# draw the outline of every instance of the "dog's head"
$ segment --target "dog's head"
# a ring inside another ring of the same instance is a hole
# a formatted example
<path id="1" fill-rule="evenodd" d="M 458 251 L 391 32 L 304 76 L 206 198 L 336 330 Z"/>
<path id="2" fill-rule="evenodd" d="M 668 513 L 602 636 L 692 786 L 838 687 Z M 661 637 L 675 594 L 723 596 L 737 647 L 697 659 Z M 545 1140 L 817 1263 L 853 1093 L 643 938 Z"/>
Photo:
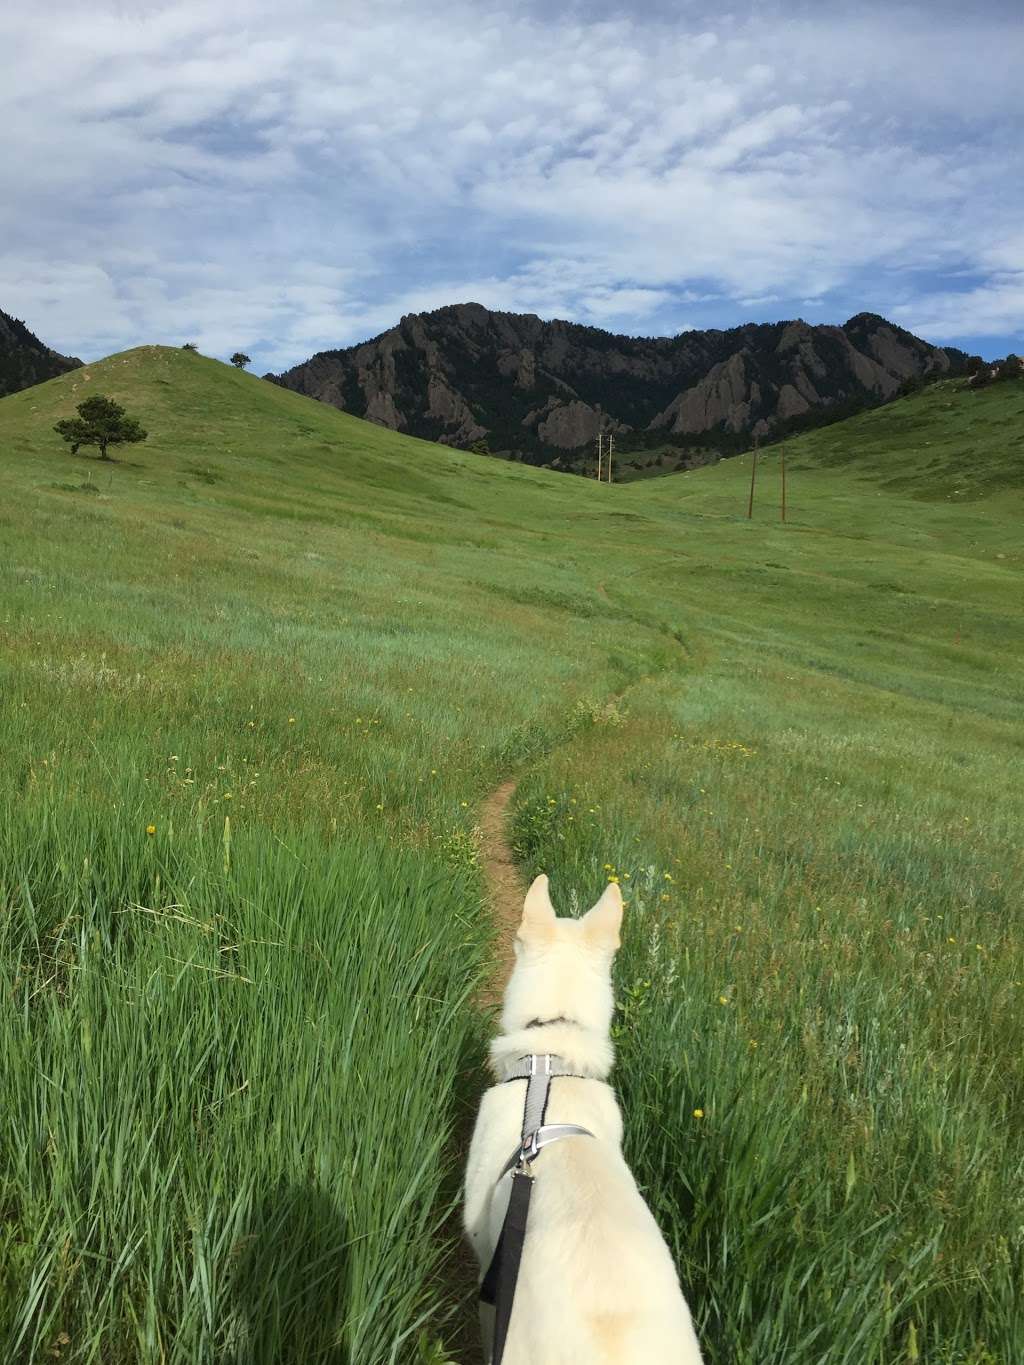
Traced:
<path id="1" fill-rule="evenodd" d="M 564 1019 L 598 1033 L 607 1033 L 613 1013 L 611 964 L 619 944 L 623 905 L 619 885 L 611 883 L 591 910 L 580 918 L 557 918 L 548 893 L 548 878 L 542 874 L 533 882 L 526 896 L 522 920 L 514 944 L 516 960 L 505 994 L 502 1021 L 504 1033 L 511 1033 L 537 1021 Z"/>

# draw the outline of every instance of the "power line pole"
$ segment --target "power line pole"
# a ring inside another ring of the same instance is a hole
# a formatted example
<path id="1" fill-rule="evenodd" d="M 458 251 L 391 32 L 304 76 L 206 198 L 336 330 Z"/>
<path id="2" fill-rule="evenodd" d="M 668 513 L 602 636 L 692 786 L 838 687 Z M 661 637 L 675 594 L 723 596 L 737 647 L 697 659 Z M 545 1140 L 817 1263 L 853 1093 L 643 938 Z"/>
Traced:
<path id="1" fill-rule="evenodd" d="M 748 508 L 748 519 L 752 519 L 756 473 L 759 443 L 759 435 L 755 434 L 754 441 L 752 462 L 751 481 Z"/>
<path id="2" fill-rule="evenodd" d="M 596 437 L 597 445 L 597 480 L 602 482 L 603 474 L 603 435 L 599 432 Z"/>
<path id="3" fill-rule="evenodd" d="M 607 482 L 612 484 L 612 459 L 614 452 L 614 435 L 609 433 L 608 437 L 607 458 Z"/>

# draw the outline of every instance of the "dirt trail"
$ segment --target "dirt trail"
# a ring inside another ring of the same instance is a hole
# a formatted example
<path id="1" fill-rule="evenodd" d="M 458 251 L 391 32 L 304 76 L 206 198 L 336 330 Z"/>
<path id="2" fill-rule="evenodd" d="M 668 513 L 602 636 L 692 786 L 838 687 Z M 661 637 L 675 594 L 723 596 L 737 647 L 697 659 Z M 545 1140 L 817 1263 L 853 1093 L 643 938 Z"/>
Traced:
<path id="1" fill-rule="evenodd" d="M 492 968 L 477 997 L 477 1002 L 482 1010 L 495 1009 L 500 1005 L 512 958 L 512 942 L 521 918 L 525 888 L 515 863 L 508 837 L 508 811 L 516 786 L 515 780 L 509 779 L 502 783 L 486 799 L 480 811 L 480 826 L 482 837 L 481 864 L 487 887 L 488 899 L 498 935 Z"/>
<path id="2" fill-rule="evenodd" d="M 475 1004 L 486 1016 L 499 1009 L 512 961 L 512 940 L 520 921 L 525 890 L 514 860 L 508 836 L 509 807 L 516 788 L 516 781 L 508 778 L 488 795 L 480 808 L 479 825 L 481 832 L 481 865 L 486 885 L 486 902 L 498 933 L 490 969 L 477 993 Z M 454 1212 L 448 1227 L 455 1244 L 448 1270 L 459 1299 L 459 1310 L 446 1330 L 447 1359 L 467 1365 L 482 1359 L 476 1301 L 478 1270 L 475 1258 L 462 1234 L 458 1214 Z M 457 1120 L 455 1141 L 464 1152 L 468 1150 L 476 1109 L 476 1102 L 463 1109 Z"/>

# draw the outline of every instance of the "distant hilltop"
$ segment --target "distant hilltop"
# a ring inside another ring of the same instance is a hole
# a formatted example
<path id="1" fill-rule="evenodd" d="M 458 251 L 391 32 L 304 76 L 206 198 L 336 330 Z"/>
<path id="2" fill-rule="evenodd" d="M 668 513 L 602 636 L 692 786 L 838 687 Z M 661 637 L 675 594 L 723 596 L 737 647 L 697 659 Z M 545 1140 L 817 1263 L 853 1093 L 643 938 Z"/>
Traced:
<path id="1" fill-rule="evenodd" d="M 20 321 L 0 310 L 0 398 L 57 376 L 82 365 L 79 359 L 62 355 L 46 346 Z"/>
<path id="2" fill-rule="evenodd" d="M 736 450 L 749 444 L 751 436 L 770 438 L 836 418 L 886 400 L 923 379 L 962 372 L 968 357 L 961 351 L 933 346 L 876 314 L 860 313 L 840 326 L 812 325 L 800 320 L 682 333 L 674 338 L 636 338 L 535 315 L 495 312 L 473 302 L 403 317 L 398 325 L 364 344 L 324 352 L 270 380 L 392 429 L 453 445 L 508 455 L 536 464 L 570 468 L 589 455 L 598 432 L 611 433 L 622 450 L 670 446 Z"/>

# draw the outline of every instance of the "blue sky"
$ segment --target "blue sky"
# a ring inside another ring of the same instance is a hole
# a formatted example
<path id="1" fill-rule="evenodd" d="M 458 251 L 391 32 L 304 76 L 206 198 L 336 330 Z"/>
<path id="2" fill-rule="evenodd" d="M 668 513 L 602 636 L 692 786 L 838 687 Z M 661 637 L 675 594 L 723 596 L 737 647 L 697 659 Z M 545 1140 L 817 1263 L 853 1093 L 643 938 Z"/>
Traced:
<path id="1" fill-rule="evenodd" d="M 408 313 L 466 300 L 648 336 L 797 316 L 836 323 L 863 309 L 882 313 L 930 340 L 992 355 L 1024 349 L 1024 22 L 1014 4 L 840 4 L 740 0 L 722 12 L 691 3 L 487 3 L 224 0 L 7 0 L 0 14 L 0 106 L 8 132 L 0 172 L 0 308 L 22 318 L 52 347 L 90 359 L 139 343 L 196 341 L 209 355 L 247 350 L 261 373 L 376 334 Z"/>

